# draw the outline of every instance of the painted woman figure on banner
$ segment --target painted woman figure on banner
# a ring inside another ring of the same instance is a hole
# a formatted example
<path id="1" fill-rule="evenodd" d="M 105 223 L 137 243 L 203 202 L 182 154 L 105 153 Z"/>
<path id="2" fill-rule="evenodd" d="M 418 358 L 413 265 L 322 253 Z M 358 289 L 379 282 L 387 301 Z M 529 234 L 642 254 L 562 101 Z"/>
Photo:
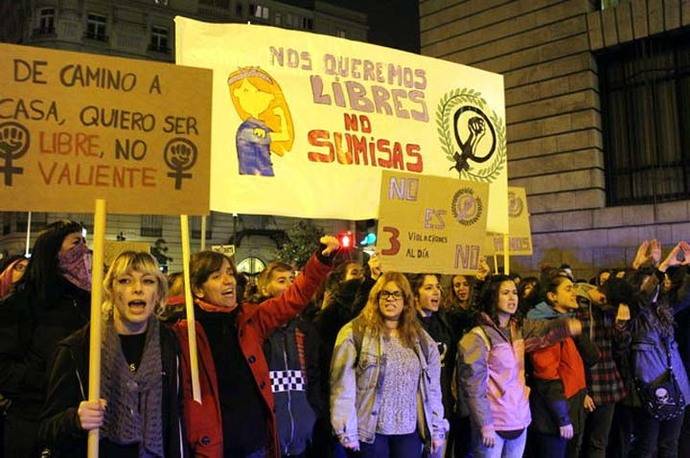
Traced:
<path id="1" fill-rule="evenodd" d="M 273 165 L 269 154 L 273 153 L 280 156 L 291 150 L 294 140 L 294 131 L 291 114 L 283 93 L 277 82 L 267 73 L 258 67 L 242 67 L 230 74 L 228 78 L 228 85 L 231 99 L 236 110 L 243 122 L 239 125 L 236 136 L 236 145 L 240 175 L 274 176 Z"/>

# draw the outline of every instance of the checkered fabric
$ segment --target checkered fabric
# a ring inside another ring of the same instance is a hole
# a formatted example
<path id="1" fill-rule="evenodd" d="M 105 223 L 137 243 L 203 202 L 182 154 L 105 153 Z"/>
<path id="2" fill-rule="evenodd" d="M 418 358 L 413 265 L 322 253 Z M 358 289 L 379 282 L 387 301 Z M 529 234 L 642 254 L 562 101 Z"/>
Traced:
<path id="1" fill-rule="evenodd" d="M 286 371 L 270 371 L 269 373 L 272 391 L 274 393 L 290 391 L 306 391 L 306 379 L 301 370 L 288 370 Z"/>
<path id="2" fill-rule="evenodd" d="M 601 312 L 598 308 L 593 306 L 592 311 L 594 316 L 590 315 L 588 308 L 580 308 L 577 313 L 577 317 L 582 321 L 583 329 L 599 348 L 600 354 L 600 359 L 594 366 L 585 368 L 589 393 L 596 405 L 610 404 L 615 403 L 627 395 L 627 390 L 613 358 L 614 350 L 618 340 L 622 338 L 615 326 L 614 320 L 610 313 L 606 314 Z"/>

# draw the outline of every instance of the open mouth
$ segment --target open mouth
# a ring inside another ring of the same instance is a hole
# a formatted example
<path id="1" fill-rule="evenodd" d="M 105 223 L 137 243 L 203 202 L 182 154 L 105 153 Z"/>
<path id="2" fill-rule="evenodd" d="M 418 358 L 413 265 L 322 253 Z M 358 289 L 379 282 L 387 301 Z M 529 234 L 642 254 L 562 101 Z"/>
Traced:
<path id="1" fill-rule="evenodd" d="M 128 306 L 130 310 L 136 313 L 142 313 L 145 311 L 146 305 L 147 305 L 145 301 L 141 300 L 134 300 L 128 302 Z"/>
<path id="2" fill-rule="evenodd" d="M 227 298 L 236 296 L 235 295 L 235 293 L 234 289 L 230 289 L 223 291 L 221 294 L 222 296 Z"/>

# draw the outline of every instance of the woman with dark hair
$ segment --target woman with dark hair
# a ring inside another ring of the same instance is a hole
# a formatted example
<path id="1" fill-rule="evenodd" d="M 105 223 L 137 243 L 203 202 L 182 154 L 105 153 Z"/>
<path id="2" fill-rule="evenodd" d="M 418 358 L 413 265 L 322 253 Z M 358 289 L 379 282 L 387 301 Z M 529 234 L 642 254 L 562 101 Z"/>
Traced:
<path id="1" fill-rule="evenodd" d="M 24 255 L 16 255 L 8 258 L 3 262 L 0 268 L 0 300 L 2 300 L 9 296 L 14 290 L 15 286 L 23 276 L 29 261 Z"/>
<path id="2" fill-rule="evenodd" d="M 47 369 L 58 342 L 87 324 L 90 315 L 91 255 L 84 238 L 82 225 L 72 221 L 58 221 L 49 225 L 36 239 L 25 275 L 16 286 L 15 291 L 0 307 L 0 392 L 11 400 L 12 404 L 7 413 L 5 428 L 5 454 L 9 457 L 29 457 L 36 453 L 36 435 L 47 382 Z"/>
<path id="3" fill-rule="evenodd" d="M 99 428 L 99 456 L 117 458 L 161 457 L 181 458 L 189 456 L 180 416 L 179 381 L 182 377 L 178 355 L 178 345 L 175 335 L 157 320 L 155 314 L 159 312 L 167 294 L 167 281 L 161 272 L 155 259 L 148 253 L 127 251 L 119 255 L 112 264 L 104 280 L 104 294 L 100 393 L 103 398 L 92 402 L 84 398 L 88 391 L 90 326 L 87 325 L 60 343 L 51 369 L 40 431 L 41 442 L 53 456 L 86 457 L 87 431 Z"/>
<path id="4" fill-rule="evenodd" d="M 576 458 L 579 454 L 586 410 L 592 411 L 595 407 L 591 397 L 587 394 L 584 364 L 593 365 L 598 360 L 598 349 L 583 335 L 576 340 L 569 337 L 559 343 L 529 353 L 532 370 L 530 403 L 533 419 L 532 427 L 535 433 L 538 456 L 548 458 L 568 457 Z M 578 308 L 576 293 L 572 280 L 558 269 L 549 269 L 542 274 L 543 301 L 535 306 L 527 315 L 528 320 L 550 320 L 571 316 Z"/>
<path id="5" fill-rule="evenodd" d="M 565 319 L 542 322 L 523 321 L 517 313 L 519 303 L 517 289 L 513 280 L 503 274 L 489 279 L 482 290 L 480 301 L 482 311 L 478 317 L 478 325 L 463 337 L 459 344 L 458 373 L 461 389 L 465 394 L 469 403 L 472 421 L 473 457 L 493 457 L 516 458 L 522 457 L 526 442 L 526 429 L 531 420 L 528 396 L 529 391 L 525 384 L 524 359 L 525 351 L 533 351 L 554 344 L 571 335 L 579 334 L 581 326 L 577 320 Z"/>
<path id="6" fill-rule="evenodd" d="M 452 391 L 452 380 L 455 363 L 457 339 L 455 341 L 453 330 L 444 312 L 440 308 L 442 301 L 442 291 L 440 281 L 440 275 L 434 274 L 416 274 L 408 276 L 413 294 L 418 317 L 424 329 L 434 340 L 437 344 L 441 360 L 441 386 L 445 416 L 450 421 L 455 405 L 455 398 Z M 451 423 L 451 434 L 455 431 Z"/>
<path id="7" fill-rule="evenodd" d="M 413 294 L 405 275 L 395 272 L 386 272 L 380 276 L 370 293 L 368 301 L 359 316 L 342 328 L 337 337 L 331 367 L 331 424 L 340 442 L 350 455 L 359 451 L 363 458 L 421 458 L 424 442 L 430 454 L 435 454 L 442 450 L 449 424 L 444 418 L 440 382 L 440 358 L 435 341 L 425 332 L 416 316 Z"/>
<path id="8" fill-rule="evenodd" d="M 676 417 L 660 420 L 652 416 L 643 403 L 635 416 L 635 423 L 637 440 L 631 451 L 630 457 L 651 457 L 668 458 L 678 456 L 678 441 L 683 423 L 683 411 L 690 401 L 690 385 L 684 365 L 682 361 L 674 335 L 674 314 L 690 306 L 690 291 L 681 291 L 672 296 L 661 293 L 661 283 L 665 272 L 671 267 L 682 265 L 684 261 L 679 260 L 679 252 L 683 252 L 690 256 L 690 245 L 681 241 L 655 270 L 641 269 L 627 276 L 636 294 L 630 300 L 630 314 L 629 329 L 631 336 L 631 355 L 632 375 L 639 394 L 647 385 L 663 380 L 670 369 L 682 396 Z M 620 291 L 608 291 L 607 298 L 618 301 L 616 293 L 620 294 Z"/>
<path id="9" fill-rule="evenodd" d="M 280 458 L 280 452 L 269 369 L 262 347 L 265 340 L 273 331 L 299 314 L 309 303 L 314 293 L 330 270 L 331 259 L 339 247 L 338 241 L 334 236 L 321 237 L 321 247 L 308 262 L 300 276 L 278 297 L 272 297 L 258 304 L 238 302 L 236 271 L 231 258 L 216 252 L 206 251 L 194 254 L 190 262 L 190 285 L 195 298 L 195 316 L 205 330 L 216 370 L 213 384 L 217 386 L 222 420 L 222 437 L 223 457 Z M 205 421 L 205 418 L 192 415 L 190 421 Z M 295 379 L 284 383 L 298 383 Z"/>
<path id="10" fill-rule="evenodd" d="M 530 276 L 522 279 L 522 280 L 518 286 L 519 306 L 518 315 L 524 318 L 527 314 L 539 301 L 539 279 L 536 277 Z"/>

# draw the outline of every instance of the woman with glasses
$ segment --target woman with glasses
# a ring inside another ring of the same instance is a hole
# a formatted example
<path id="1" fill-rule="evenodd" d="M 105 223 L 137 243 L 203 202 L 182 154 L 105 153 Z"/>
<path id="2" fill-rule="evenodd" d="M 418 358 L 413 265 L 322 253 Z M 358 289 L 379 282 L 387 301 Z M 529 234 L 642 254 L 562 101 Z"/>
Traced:
<path id="1" fill-rule="evenodd" d="M 440 382 L 440 356 L 435 342 L 423 329 L 415 316 L 414 299 L 409 282 L 402 273 L 386 272 L 379 278 L 370 293 L 368 301 L 359 316 L 345 326 L 338 334 L 331 366 L 331 422 L 338 439 L 351 455 L 358 451 L 362 457 L 418 458 L 422 456 L 424 445 L 433 454 L 442 450 L 448 426 L 443 410 Z"/>

